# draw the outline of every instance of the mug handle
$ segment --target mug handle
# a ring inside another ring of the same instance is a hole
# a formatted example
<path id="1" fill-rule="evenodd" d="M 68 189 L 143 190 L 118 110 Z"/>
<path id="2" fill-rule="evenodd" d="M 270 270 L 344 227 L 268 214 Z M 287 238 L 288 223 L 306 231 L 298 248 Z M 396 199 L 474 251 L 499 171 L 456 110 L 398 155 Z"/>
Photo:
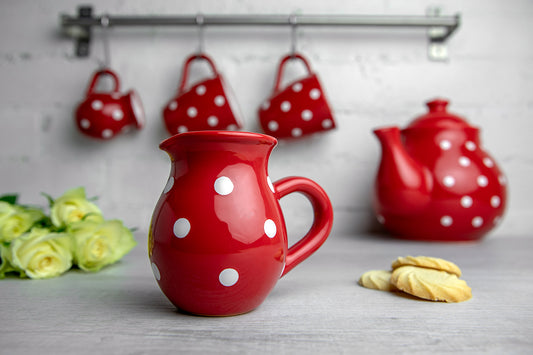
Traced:
<path id="1" fill-rule="evenodd" d="M 189 57 L 186 61 L 184 65 L 182 73 L 181 80 L 178 91 L 178 95 L 181 95 L 185 90 L 186 85 L 188 76 L 189 68 L 192 62 L 196 60 L 206 60 L 209 65 L 212 69 L 215 75 L 218 76 L 219 74 L 213 61 L 210 57 L 203 53 L 197 53 L 199 54 L 194 54 Z"/>
<path id="2" fill-rule="evenodd" d="M 281 80 L 283 70 L 286 63 L 290 60 L 294 59 L 298 59 L 302 61 L 307 70 L 309 74 L 313 74 L 309 63 L 306 58 L 302 55 L 298 53 L 292 53 L 294 54 L 285 55 L 287 56 L 283 57 L 279 65 L 273 90 L 273 95 L 277 94 L 280 90 Z"/>
<path id="3" fill-rule="evenodd" d="M 94 90 L 97 82 L 100 77 L 100 76 L 107 75 L 111 76 L 114 82 L 114 88 L 111 92 L 119 92 L 120 90 L 120 84 L 119 79 L 116 73 L 114 73 L 111 69 L 107 68 L 106 68 L 95 72 L 93 76 L 92 80 L 89 85 L 87 91 L 87 96 L 93 93 Z"/>
<path id="4" fill-rule="evenodd" d="M 331 230 L 333 223 L 333 209 L 330 201 L 326 193 L 318 184 L 311 180 L 303 177 L 287 177 L 277 181 L 273 184 L 276 192 L 276 197 L 278 200 L 287 195 L 294 192 L 300 192 L 311 202 L 314 213 L 314 221 L 309 231 L 299 241 L 289 248 L 286 258 L 284 271 L 280 277 L 282 277 L 317 250 L 326 240 Z"/>

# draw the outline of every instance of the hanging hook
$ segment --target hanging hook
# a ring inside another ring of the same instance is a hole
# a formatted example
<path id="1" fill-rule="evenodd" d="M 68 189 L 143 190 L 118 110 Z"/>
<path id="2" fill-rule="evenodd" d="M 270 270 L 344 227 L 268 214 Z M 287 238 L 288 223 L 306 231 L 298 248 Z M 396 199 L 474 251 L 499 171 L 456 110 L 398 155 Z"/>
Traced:
<path id="1" fill-rule="evenodd" d="M 110 68 L 111 62 L 110 54 L 109 37 L 109 27 L 110 23 L 109 16 L 105 14 L 103 15 L 102 15 L 100 19 L 100 23 L 103 29 L 102 35 L 103 37 L 103 42 L 104 56 L 103 67 L 106 68 Z"/>
<path id="2" fill-rule="evenodd" d="M 291 58 L 295 58 L 294 57 L 297 51 L 297 16 L 296 14 L 293 14 L 289 15 L 289 23 L 291 27 Z"/>
<path id="3" fill-rule="evenodd" d="M 205 48 L 205 44 L 204 29 L 205 29 L 204 24 L 204 18 L 203 14 L 199 13 L 196 17 L 196 23 L 198 27 L 198 36 L 199 40 L 198 49 L 198 53 L 199 55 L 204 53 Z"/>

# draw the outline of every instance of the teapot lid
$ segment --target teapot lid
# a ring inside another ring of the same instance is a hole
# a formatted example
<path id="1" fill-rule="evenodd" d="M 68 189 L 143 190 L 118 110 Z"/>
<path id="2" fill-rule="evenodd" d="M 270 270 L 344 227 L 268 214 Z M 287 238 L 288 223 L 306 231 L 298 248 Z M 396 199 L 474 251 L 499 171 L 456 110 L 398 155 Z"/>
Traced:
<path id="1" fill-rule="evenodd" d="M 435 99 L 426 103 L 429 109 L 429 112 L 413 120 L 407 128 L 411 129 L 418 128 L 430 128 L 453 129 L 459 129 L 472 128 L 466 121 L 465 119 L 450 113 L 446 109 L 449 102 L 444 99 Z"/>

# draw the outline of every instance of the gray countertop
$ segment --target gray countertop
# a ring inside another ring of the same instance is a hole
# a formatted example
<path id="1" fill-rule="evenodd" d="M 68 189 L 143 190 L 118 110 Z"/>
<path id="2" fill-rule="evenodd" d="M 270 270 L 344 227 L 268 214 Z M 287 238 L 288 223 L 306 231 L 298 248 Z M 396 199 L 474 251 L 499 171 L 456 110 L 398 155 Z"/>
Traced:
<path id="1" fill-rule="evenodd" d="M 159 290 L 149 265 L 145 243 L 141 243 L 119 263 L 94 274 L 72 271 L 58 278 L 38 281 L 9 278 L 0 281 L 0 354 L 78 354 L 257 353 L 376 353 L 533 353 L 533 260 L 533 237 L 489 236 L 480 243 L 427 243 L 411 242 L 370 235 L 347 236 L 334 234 L 317 252 L 281 279 L 262 305 L 250 313 L 232 317 L 201 317 L 178 313 Z M 398 294 L 366 289 L 356 284 L 360 274 L 371 269 L 387 269 L 396 256 L 427 255 L 451 260 L 461 267 L 464 279 L 472 289 L 473 299 L 460 303 L 439 303 L 419 300 Z"/>

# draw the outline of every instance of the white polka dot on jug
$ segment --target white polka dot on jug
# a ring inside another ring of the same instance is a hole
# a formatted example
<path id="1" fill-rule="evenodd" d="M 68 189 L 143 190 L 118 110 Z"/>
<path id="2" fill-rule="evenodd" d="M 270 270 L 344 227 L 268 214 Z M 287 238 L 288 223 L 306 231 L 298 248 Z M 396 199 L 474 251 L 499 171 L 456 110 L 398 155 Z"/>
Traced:
<path id="1" fill-rule="evenodd" d="M 272 238 L 271 239 L 275 237 L 277 230 L 276 225 L 274 221 L 270 219 L 267 219 L 264 224 L 264 231 L 268 238 Z"/>
<path id="2" fill-rule="evenodd" d="M 174 224 L 173 228 L 173 232 L 176 237 L 182 239 L 180 238 L 185 238 L 189 233 L 191 229 L 191 225 L 187 218 L 178 218 Z"/>
<path id="3" fill-rule="evenodd" d="M 274 194 L 275 192 L 274 186 L 270 177 L 268 175 L 267 178 L 267 183 L 270 189 Z"/>
<path id="4" fill-rule="evenodd" d="M 174 184 L 174 179 L 171 175 L 168 180 L 165 186 L 163 191 L 164 193 L 168 193 L 172 188 Z"/>
<path id="5" fill-rule="evenodd" d="M 152 270 L 155 278 L 156 278 L 157 281 L 160 281 L 161 279 L 161 275 L 159 270 L 156 264 L 152 262 L 151 265 Z"/>
<path id="6" fill-rule="evenodd" d="M 234 187 L 234 185 L 230 178 L 226 177 L 227 176 L 224 176 L 217 178 L 214 184 L 214 188 L 217 193 L 218 194 L 224 196 L 229 194 L 233 191 Z"/>
<path id="7" fill-rule="evenodd" d="M 230 268 L 225 268 L 219 275 L 219 282 L 224 286 L 228 287 L 232 286 L 236 284 L 239 278 L 239 274 L 236 269 Z"/>

